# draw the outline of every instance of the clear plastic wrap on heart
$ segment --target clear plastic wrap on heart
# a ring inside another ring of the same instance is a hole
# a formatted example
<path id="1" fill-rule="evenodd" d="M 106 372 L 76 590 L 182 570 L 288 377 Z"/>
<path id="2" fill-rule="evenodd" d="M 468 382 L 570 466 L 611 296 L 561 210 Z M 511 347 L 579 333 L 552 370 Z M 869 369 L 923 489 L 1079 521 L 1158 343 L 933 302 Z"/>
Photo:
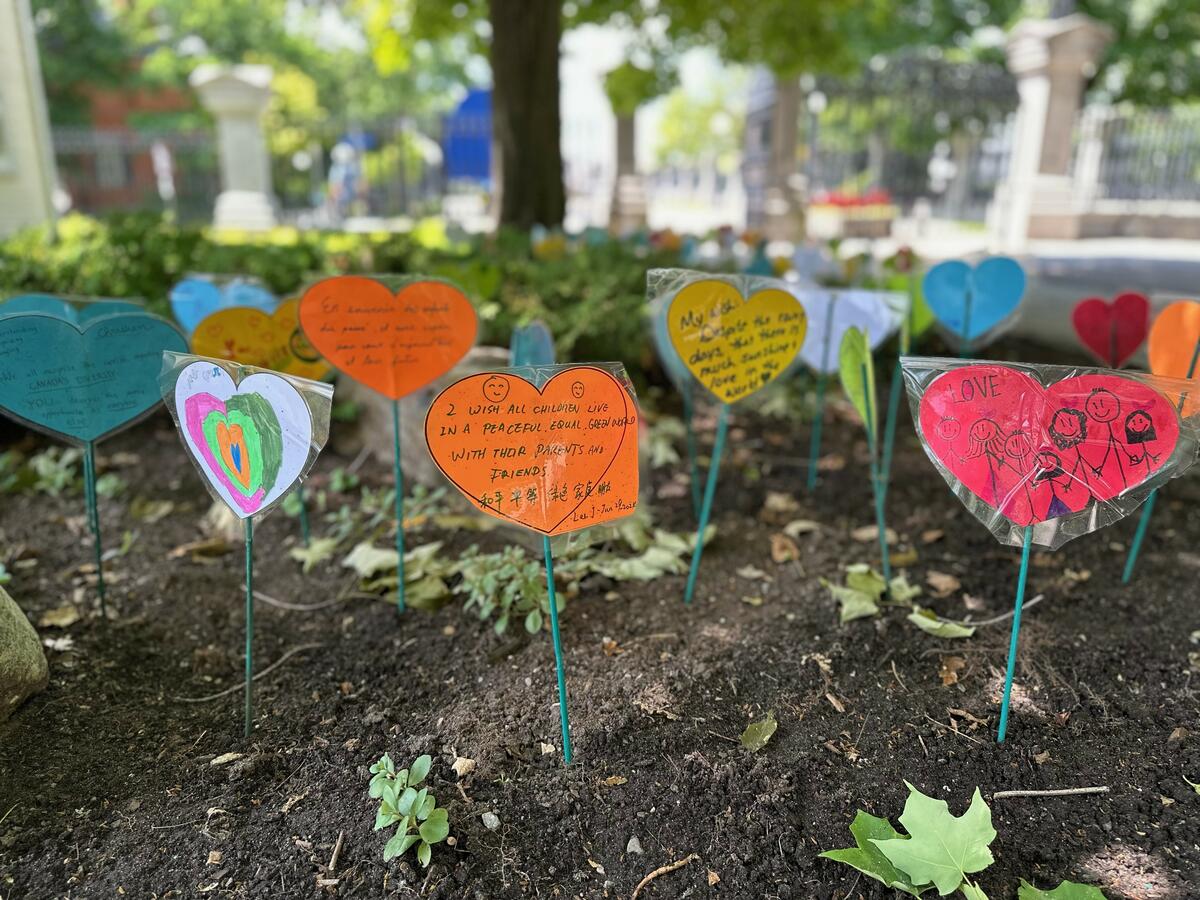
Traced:
<path id="1" fill-rule="evenodd" d="M 223 360 L 182 353 L 164 353 L 158 383 L 163 401 L 171 414 L 185 449 L 212 498 L 226 505 L 238 518 L 258 520 L 264 517 L 306 478 L 328 437 L 333 385 Z"/>
<path id="2" fill-rule="evenodd" d="M 40 313 L 64 319 L 80 325 L 100 316 L 122 313 L 139 312 L 149 314 L 145 304 L 137 300 L 64 294 L 32 292 L 0 292 L 0 317 L 30 313 Z"/>
<path id="3" fill-rule="evenodd" d="M 1196 383 L 1146 374 L 1106 369 L 917 357 L 902 357 L 903 377 L 916 430 L 927 456 L 961 502 L 1003 544 L 1021 546 L 1026 526 L 1031 528 L 1032 543 L 1051 549 L 1115 522 L 1136 510 L 1152 491 L 1186 471 L 1197 459 L 1200 415 L 1182 416 L 1177 412 Z"/>
<path id="4" fill-rule="evenodd" d="M 669 378 L 681 392 L 694 383 L 727 405 L 744 398 L 784 375 L 796 364 L 808 327 L 807 314 L 792 285 L 778 279 L 749 275 L 719 275 L 680 269 L 654 269 L 647 275 L 647 297 L 656 347 Z"/>
<path id="5" fill-rule="evenodd" d="M 978 348 L 990 343 L 1017 323 L 1028 280 L 1018 261 L 1006 256 L 986 257 L 975 265 L 959 260 L 941 262 L 927 270 L 922 280 L 922 290 L 925 301 L 934 316 L 939 330 L 954 348 Z"/>
<path id="6" fill-rule="evenodd" d="M 478 511 L 549 538 L 612 523 L 636 511 L 639 486 L 638 458 L 639 416 L 635 392 L 621 363 L 599 363 L 498 369 L 467 376 L 448 386 L 433 400 L 425 420 L 426 443 L 435 465 Z"/>
<path id="7" fill-rule="evenodd" d="M 815 373 L 829 375 L 839 372 L 840 347 L 847 333 L 855 328 L 867 336 L 872 354 L 900 329 L 909 311 L 910 297 L 904 292 L 852 289 L 834 289 L 816 288 L 798 291 L 798 297 L 806 309 L 808 325 L 806 337 L 800 352 L 800 360 Z"/>
<path id="8" fill-rule="evenodd" d="M 187 340 L 175 324 L 145 311 L 140 305 L 122 301 L 102 300 L 90 303 L 57 295 L 24 295 L 16 311 L 6 314 L 0 305 L 0 412 L 35 429 L 76 446 L 95 443 L 138 422 L 156 409 L 159 398 L 157 382 L 163 351 L 186 351 Z"/>

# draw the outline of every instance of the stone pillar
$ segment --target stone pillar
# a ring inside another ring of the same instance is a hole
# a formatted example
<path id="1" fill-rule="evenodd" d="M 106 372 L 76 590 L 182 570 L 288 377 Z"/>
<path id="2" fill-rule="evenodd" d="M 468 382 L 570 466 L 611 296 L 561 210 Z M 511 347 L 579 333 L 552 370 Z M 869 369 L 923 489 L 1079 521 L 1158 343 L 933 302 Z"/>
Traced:
<path id="1" fill-rule="evenodd" d="M 56 179 L 53 149 L 42 77 L 28 0 L 0 3 L 0 235 L 26 227 L 50 221 L 54 218 L 53 194 Z"/>
<path id="2" fill-rule="evenodd" d="M 618 115 L 616 117 L 616 171 L 610 215 L 610 229 L 616 236 L 625 236 L 645 228 L 647 223 L 647 201 L 644 180 L 636 169 L 635 137 L 636 133 L 636 115 Z"/>
<path id="3" fill-rule="evenodd" d="M 273 70 L 266 65 L 202 65 L 193 72 L 190 81 L 204 106 L 216 119 L 222 192 L 217 198 L 213 223 L 218 227 L 252 230 L 266 230 L 276 225 L 276 219 L 271 184 L 270 160 L 261 124 L 261 117 L 270 98 Z"/>
<path id="4" fill-rule="evenodd" d="M 803 211 L 798 189 L 799 175 L 796 162 L 798 117 L 800 108 L 801 90 L 798 77 L 776 78 L 770 130 L 770 152 L 763 204 L 763 235 L 770 240 L 797 241 L 804 238 Z"/>
<path id="5" fill-rule="evenodd" d="M 1079 217 L 1070 171 L 1074 131 L 1081 106 L 1085 81 L 1095 72 L 1097 62 L 1114 35 L 1109 27 L 1085 15 L 1075 14 L 1056 19 L 1020 21 L 1010 34 L 1006 48 L 1008 67 L 1017 78 L 1019 99 L 1008 177 L 998 190 L 989 217 L 999 249 L 1009 252 L 1021 252 L 1030 237 L 1069 238 L 1077 237 Z"/>

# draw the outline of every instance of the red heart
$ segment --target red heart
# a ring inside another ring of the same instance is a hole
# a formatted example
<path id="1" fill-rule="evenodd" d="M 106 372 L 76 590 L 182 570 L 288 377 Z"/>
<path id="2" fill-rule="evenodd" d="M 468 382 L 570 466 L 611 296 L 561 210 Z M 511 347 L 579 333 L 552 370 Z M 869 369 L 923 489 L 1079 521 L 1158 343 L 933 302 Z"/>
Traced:
<path id="1" fill-rule="evenodd" d="M 955 368 L 936 377 L 920 397 L 919 420 L 924 442 L 950 474 L 986 504 L 1019 527 L 1079 512 L 1093 504 L 1108 501 L 1139 485 L 1166 464 L 1176 448 L 1181 425 L 1175 408 L 1166 397 L 1140 381 L 1116 375 L 1092 374 L 1063 379 L 1046 388 L 1021 369 L 983 363 Z"/>
<path id="2" fill-rule="evenodd" d="M 603 369 L 584 365 L 563 368 L 540 389 L 522 378 L 506 373 L 481 373 L 456 381 L 435 398 L 426 417 L 425 434 L 435 465 L 482 511 L 552 536 L 623 517 L 635 511 L 638 491 L 637 407 L 627 387 Z"/>
<path id="3" fill-rule="evenodd" d="M 1081 300 L 1075 307 L 1072 314 L 1073 325 L 1082 344 L 1102 362 L 1112 368 L 1118 368 L 1134 354 L 1146 338 L 1148 332 L 1150 305 L 1149 300 L 1142 294 L 1130 292 L 1120 294 L 1110 303 L 1097 297 Z"/>

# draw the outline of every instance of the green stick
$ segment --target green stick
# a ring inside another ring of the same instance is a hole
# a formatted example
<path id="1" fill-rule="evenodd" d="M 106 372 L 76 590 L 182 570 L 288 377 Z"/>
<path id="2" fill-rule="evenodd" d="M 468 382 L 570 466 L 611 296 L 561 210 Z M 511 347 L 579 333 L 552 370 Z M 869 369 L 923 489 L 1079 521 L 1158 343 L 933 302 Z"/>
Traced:
<path id="1" fill-rule="evenodd" d="M 961 338 L 962 342 L 959 349 L 959 358 L 966 358 L 970 356 L 970 345 L 969 341 L 971 310 L 972 310 L 972 294 L 968 285 L 964 299 L 964 317 Z"/>
<path id="2" fill-rule="evenodd" d="M 890 591 L 891 572 L 885 520 L 884 493 L 877 462 L 875 429 L 876 425 L 873 405 L 874 383 L 868 379 L 868 368 L 864 365 L 860 368 L 864 389 L 864 399 L 866 407 L 866 423 L 870 461 L 870 473 L 881 556 L 881 567 L 885 585 L 885 592 Z"/>
<path id="3" fill-rule="evenodd" d="M 311 534 L 304 487 L 302 483 L 297 483 L 297 498 L 299 502 L 299 519 L 301 530 L 302 540 L 305 547 L 310 547 Z"/>
<path id="4" fill-rule="evenodd" d="M 556 669 L 560 714 L 560 724 L 562 733 L 564 762 L 569 765 L 572 760 L 572 751 L 570 738 L 568 701 L 555 588 L 551 542 L 549 536 L 543 536 L 543 548 L 547 579 L 548 601 Z"/>
<path id="5" fill-rule="evenodd" d="M 1122 577 L 1122 582 L 1127 584 L 1131 581 L 1138 556 L 1149 526 L 1158 491 L 1156 487 L 1149 495 L 1143 509 L 1127 558 Z M 1200 360 L 1200 340 L 1198 340 L 1191 359 L 1186 377 L 1189 381 L 1195 376 L 1197 365 Z M 1188 394 L 1184 391 L 1179 399 L 1177 407 L 1181 414 Z"/>
<path id="6" fill-rule="evenodd" d="M 810 445 L 809 466 L 807 477 L 807 487 L 810 491 L 816 488 L 825 402 L 826 383 L 828 376 L 833 306 L 836 301 L 836 295 L 832 295 L 829 302 L 823 339 L 821 370 L 818 374 L 816 402 L 816 408 Z"/>
<path id="7" fill-rule="evenodd" d="M 898 357 L 891 383 L 884 437 L 881 471 L 885 499 L 890 486 L 890 477 L 894 448 L 896 429 L 903 383 L 901 362 Z M 901 327 L 899 345 L 899 356 L 902 357 L 910 353 L 914 306 L 916 301 L 914 275 L 910 273 L 908 279 L 908 292 L 909 304 Z"/>
<path id="8" fill-rule="evenodd" d="M 692 389 L 689 383 L 682 391 L 684 420 L 686 432 L 686 440 L 690 477 L 690 484 L 694 516 L 699 517 L 702 502 L 699 472 L 697 458 L 697 445 L 694 427 L 694 401 Z"/>
<path id="9" fill-rule="evenodd" d="M 94 449 L 94 443 L 89 441 L 85 446 L 84 463 L 85 498 L 89 527 L 92 532 L 98 591 L 102 619 L 107 619 L 106 598 L 106 588 L 104 580 L 102 542 L 96 485 L 96 467 Z"/>
<path id="10" fill-rule="evenodd" d="M 997 743 L 1004 743 L 1009 713 L 1011 689 L 1014 676 L 1021 616 L 1024 599 L 1029 563 L 1032 532 L 1032 525 L 1027 525 L 1024 530 L 1022 554 L 1011 634 L 997 739 Z"/>
<path id="11" fill-rule="evenodd" d="M 395 501 L 395 510 L 396 530 L 395 543 L 398 556 L 397 589 L 397 611 L 401 613 L 405 611 L 405 547 L 403 519 L 404 488 L 401 460 L 400 425 L 400 406 L 398 400 L 392 400 L 393 420 Z"/>
<path id="12" fill-rule="evenodd" d="M 253 731 L 253 705 L 252 686 L 254 669 L 253 664 L 254 599 L 253 588 L 253 517 L 247 517 L 244 521 L 245 545 L 245 675 L 244 698 L 244 737 L 249 738 Z"/>
<path id="13" fill-rule="evenodd" d="M 723 403 L 720 408 L 712 458 L 710 462 L 695 544 L 685 591 L 685 604 L 691 604 L 703 550 L 703 538 L 710 517 L 718 476 L 721 456 L 727 434 L 728 405 Z"/>

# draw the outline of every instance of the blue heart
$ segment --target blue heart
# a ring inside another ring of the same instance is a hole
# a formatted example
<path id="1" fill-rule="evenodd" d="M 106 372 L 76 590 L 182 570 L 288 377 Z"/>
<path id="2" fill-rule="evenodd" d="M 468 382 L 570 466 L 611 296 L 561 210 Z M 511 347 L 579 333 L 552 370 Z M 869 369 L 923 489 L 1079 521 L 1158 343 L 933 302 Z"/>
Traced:
<path id="1" fill-rule="evenodd" d="M 47 314 L 76 323 L 81 323 L 100 316 L 121 312 L 144 312 L 144 307 L 131 301 L 115 300 L 100 300 L 81 303 L 78 308 L 65 298 L 56 295 L 35 293 L 16 295 L 0 302 L 0 316 L 6 316 L 34 312 Z"/>
<path id="2" fill-rule="evenodd" d="M 513 330 L 510 344 L 510 364 L 517 367 L 524 366 L 547 366 L 555 364 L 555 347 L 548 327 L 539 320 Z"/>
<path id="3" fill-rule="evenodd" d="M 96 441 L 131 424 L 155 408 L 161 397 L 158 381 L 163 351 L 187 352 L 186 340 L 176 327 L 162 318 L 143 312 L 127 312 L 93 318 L 83 325 L 38 312 L 0 317 L 0 410 L 43 430 L 70 439 L 85 442 Z"/>
<path id="4" fill-rule="evenodd" d="M 237 307 L 251 307 L 271 315 L 279 304 L 278 298 L 262 287 L 240 279 L 219 283 L 207 278 L 192 276 L 177 283 L 171 290 L 169 298 L 175 319 L 189 337 L 202 320 L 212 313 L 223 309 Z"/>
<path id="5" fill-rule="evenodd" d="M 974 343 L 994 329 L 1017 309 L 1025 292 L 1026 278 L 1024 271 L 1016 261 L 1007 257 L 989 257 L 973 268 L 962 261 L 943 262 L 929 269 L 923 280 L 924 297 L 935 317 L 948 332 L 968 344 Z"/>

